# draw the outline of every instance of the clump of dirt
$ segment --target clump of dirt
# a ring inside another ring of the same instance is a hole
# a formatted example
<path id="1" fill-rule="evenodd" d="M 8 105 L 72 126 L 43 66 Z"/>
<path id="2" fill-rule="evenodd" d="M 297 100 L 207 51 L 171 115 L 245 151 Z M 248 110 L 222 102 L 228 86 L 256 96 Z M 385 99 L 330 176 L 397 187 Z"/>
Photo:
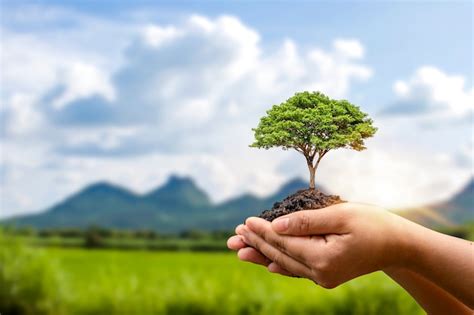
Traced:
<path id="1" fill-rule="evenodd" d="M 271 210 L 264 210 L 259 216 L 259 217 L 271 222 L 278 217 L 298 211 L 303 210 L 318 209 L 344 202 L 339 196 L 333 195 L 327 195 L 316 189 L 303 189 L 285 198 L 282 202 L 275 202 Z"/>

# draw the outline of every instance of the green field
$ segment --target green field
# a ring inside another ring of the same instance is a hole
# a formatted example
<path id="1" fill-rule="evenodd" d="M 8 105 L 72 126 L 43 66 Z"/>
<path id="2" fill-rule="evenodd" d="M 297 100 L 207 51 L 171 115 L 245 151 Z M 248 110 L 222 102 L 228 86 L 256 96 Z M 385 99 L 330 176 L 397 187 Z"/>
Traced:
<path id="1" fill-rule="evenodd" d="M 411 298 L 392 281 L 380 273 L 369 275 L 332 290 L 325 290 L 307 280 L 289 278 L 268 273 L 264 268 L 241 262 L 231 253 L 160 252 L 70 249 L 54 248 L 38 249 L 21 246 L 19 250 L 9 245 L 0 248 L 0 295 L 0 313 L 4 315 L 15 311 L 21 313 L 44 314 L 366 314 L 424 314 Z"/>

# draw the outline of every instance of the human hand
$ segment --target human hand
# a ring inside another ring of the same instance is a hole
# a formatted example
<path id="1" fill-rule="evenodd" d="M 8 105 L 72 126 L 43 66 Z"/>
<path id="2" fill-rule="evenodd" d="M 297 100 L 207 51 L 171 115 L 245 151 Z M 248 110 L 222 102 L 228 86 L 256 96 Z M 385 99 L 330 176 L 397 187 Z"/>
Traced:
<path id="1" fill-rule="evenodd" d="M 288 271 L 279 266 L 266 257 L 256 249 L 250 246 L 245 243 L 240 235 L 234 235 L 229 238 L 227 242 L 228 248 L 237 251 L 238 256 L 240 260 L 250 262 L 261 265 L 266 266 L 269 271 L 274 273 L 278 273 L 285 276 L 297 276 L 292 274 Z"/>
<path id="2" fill-rule="evenodd" d="M 229 248 L 237 250 L 240 259 L 267 266 L 270 271 L 288 275 L 305 277 L 314 281 L 323 287 L 332 288 L 347 281 L 364 274 L 390 267 L 403 265 L 405 258 L 403 248 L 407 241 L 403 232 L 405 220 L 381 208 L 360 204 L 344 203 L 322 209 L 301 211 L 277 219 L 271 223 L 255 217 L 247 219 L 246 225 L 239 225 L 236 229 L 237 236 L 231 237 L 228 242 Z"/>

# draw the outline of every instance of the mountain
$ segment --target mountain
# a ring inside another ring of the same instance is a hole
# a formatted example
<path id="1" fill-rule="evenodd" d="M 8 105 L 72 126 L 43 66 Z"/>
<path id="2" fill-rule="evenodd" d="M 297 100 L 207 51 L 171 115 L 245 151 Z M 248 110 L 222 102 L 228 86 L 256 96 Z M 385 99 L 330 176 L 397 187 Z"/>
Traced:
<path id="1" fill-rule="evenodd" d="M 287 196 L 297 191 L 308 187 L 308 183 L 299 178 L 291 180 L 278 189 L 276 192 L 267 197 L 260 198 L 251 194 L 246 194 L 229 200 L 216 206 L 217 210 L 216 215 L 220 222 L 224 223 L 229 222 L 233 222 L 231 228 L 238 224 L 243 222 L 248 217 L 257 215 L 262 211 L 271 208 L 275 202 L 280 201 Z M 216 222 L 218 228 L 227 228 L 225 224 L 221 226 L 219 222 Z"/>
<path id="2" fill-rule="evenodd" d="M 300 189 L 308 187 L 307 182 L 300 179 L 294 179 L 288 182 L 274 193 L 266 197 L 259 197 L 248 193 L 217 204 L 212 203 L 206 193 L 189 177 L 181 177 L 172 175 L 165 184 L 143 195 L 138 195 L 122 187 L 106 182 L 95 183 L 66 198 L 65 200 L 38 214 L 21 216 L 5 220 L 2 224 L 14 224 L 20 226 L 31 226 L 39 228 L 68 227 L 85 227 L 93 225 L 115 228 L 145 229 L 155 229 L 162 232 L 176 232 L 191 229 L 204 229 L 208 230 L 225 229 L 232 229 L 249 216 L 259 214 L 262 210 L 271 208 L 273 203 Z"/>
<path id="3" fill-rule="evenodd" d="M 21 225 L 29 225 L 40 228 L 51 227 L 83 227 L 94 224 L 101 225 L 102 222 L 108 222 L 108 225 L 119 227 L 125 227 L 127 224 L 126 216 L 131 215 L 138 210 L 143 210 L 136 207 L 140 200 L 140 197 L 124 188 L 105 182 L 99 182 L 89 186 L 67 198 L 63 201 L 41 213 L 32 215 L 28 215 L 10 219 L 5 222 Z M 143 206 L 138 207 L 143 209 Z"/>
<path id="4" fill-rule="evenodd" d="M 448 200 L 438 203 L 416 208 L 404 209 L 397 212 L 401 215 L 413 221 L 429 227 L 452 227 L 464 224 L 468 222 L 474 222 L 474 178 L 471 178 L 467 184 L 461 190 Z"/>
<path id="5" fill-rule="evenodd" d="M 208 207 L 212 205 L 209 198 L 205 192 L 196 186 L 192 179 L 188 177 L 179 177 L 173 174 L 164 185 L 152 191 L 144 196 L 146 200 L 152 203 L 158 204 L 165 209 L 174 209 L 179 208 L 185 211 L 187 207 L 191 206 L 198 207 Z"/>
<path id="6" fill-rule="evenodd" d="M 444 202 L 443 202 L 430 206 L 438 212 L 443 214 L 446 218 L 457 224 L 469 221 L 474 221 L 474 178 L 471 178 L 465 187 L 450 199 Z"/>
<path id="7" fill-rule="evenodd" d="M 125 188 L 106 182 L 99 182 L 86 187 L 57 204 L 38 214 L 21 216 L 4 220 L 1 224 L 14 224 L 20 226 L 31 226 L 39 228 L 68 227 L 84 227 L 95 225 L 113 228 L 132 229 L 154 229 L 161 232 L 177 232 L 190 229 L 203 229 L 207 230 L 230 229 L 243 222 L 247 217 L 258 214 L 263 210 L 271 208 L 274 202 L 279 201 L 300 189 L 308 187 L 307 181 L 297 178 L 289 181 L 272 194 L 265 197 L 259 197 L 249 193 L 233 198 L 217 204 L 211 202 L 206 192 L 199 188 L 191 178 L 187 177 L 171 176 L 165 184 L 143 195 L 136 194 Z M 470 221 L 474 221 L 474 179 L 470 179 L 466 186 L 451 198 L 443 202 L 422 207 L 407 209 L 397 212 L 409 219 L 429 227 L 454 226 Z M 319 187 L 322 191 L 327 192 L 324 188 Z"/>

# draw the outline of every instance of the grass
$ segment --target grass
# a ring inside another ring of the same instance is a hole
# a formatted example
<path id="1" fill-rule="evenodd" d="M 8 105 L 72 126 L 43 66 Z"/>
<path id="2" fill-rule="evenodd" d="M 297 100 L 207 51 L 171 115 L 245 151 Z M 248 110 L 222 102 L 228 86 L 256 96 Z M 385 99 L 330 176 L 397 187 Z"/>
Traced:
<path id="1" fill-rule="evenodd" d="M 45 253 L 51 260 L 56 262 L 61 274 L 64 287 L 62 299 L 63 308 L 75 314 L 272 314 L 422 314 L 421 310 L 411 298 L 393 282 L 380 273 L 370 275 L 332 290 L 325 290 L 307 280 L 287 278 L 269 273 L 263 268 L 238 261 L 235 255 L 222 253 L 210 253 L 160 252 L 66 249 L 48 248 Z"/>
<path id="2" fill-rule="evenodd" d="M 380 272 L 363 277 L 332 290 L 325 290 L 307 280 L 284 277 L 268 273 L 263 267 L 241 262 L 231 253 L 163 252 L 133 250 L 123 251 L 108 249 L 59 248 L 55 247 L 39 248 L 23 245 L 16 238 L 8 238 L 0 234 L 0 314 L 206 314 L 365 314 L 424 314 L 408 294 Z"/>
<path id="3" fill-rule="evenodd" d="M 0 230 L 0 314 L 33 314 L 37 315 L 46 314 L 58 314 L 62 313 L 61 307 L 63 302 L 60 299 L 61 285 L 62 283 L 58 277 L 58 268 L 45 254 L 40 251 L 31 249 L 22 245 L 18 240 L 10 238 L 4 238 Z"/>

